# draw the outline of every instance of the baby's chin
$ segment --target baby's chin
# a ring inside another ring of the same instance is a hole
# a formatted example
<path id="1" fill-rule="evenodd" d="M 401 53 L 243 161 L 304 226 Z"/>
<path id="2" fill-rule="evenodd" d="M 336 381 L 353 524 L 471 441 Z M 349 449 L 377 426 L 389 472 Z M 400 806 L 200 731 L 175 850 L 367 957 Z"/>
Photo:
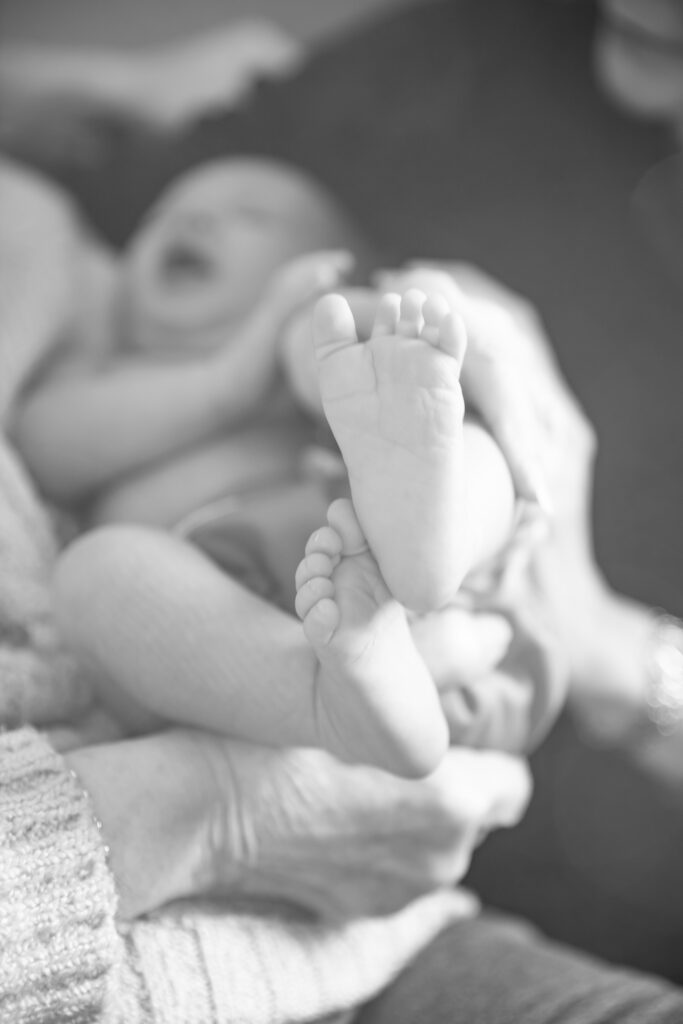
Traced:
<path id="1" fill-rule="evenodd" d="M 231 333 L 243 318 L 240 304 L 231 298 L 229 290 L 212 281 L 199 283 L 195 288 L 177 288 L 162 286 L 152 279 L 141 283 L 129 277 L 123 281 L 118 294 L 117 313 L 119 338 L 122 350 L 157 357 L 189 355 L 212 351 L 225 344 Z"/>
<path id="2" fill-rule="evenodd" d="M 142 316 L 129 316 L 124 319 L 123 329 L 121 333 L 122 347 L 128 352 L 156 358 L 181 358 L 215 351 L 225 344 L 231 324 L 228 319 L 218 322 L 178 323 Z"/>

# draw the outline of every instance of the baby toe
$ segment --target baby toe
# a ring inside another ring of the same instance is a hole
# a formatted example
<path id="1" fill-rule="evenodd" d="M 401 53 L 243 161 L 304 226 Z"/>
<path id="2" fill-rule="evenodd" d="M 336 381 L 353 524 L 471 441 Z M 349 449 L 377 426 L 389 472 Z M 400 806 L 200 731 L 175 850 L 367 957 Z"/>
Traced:
<path id="1" fill-rule="evenodd" d="M 331 558 L 325 552 L 314 552 L 308 555 L 300 562 L 295 575 L 295 583 L 297 590 L 310 580 L 316 577 L 329 578 L 332 574 L 334 568 L 334 564 Z"/>
<path id="2" fill-rule="evenodd" d="M 400 314 L 400 310 L 401 300 L 400 295 L 393 293 L 387 293 L 382 296 L 377 307 L 371 337 L 388 336 L 396 335 Z"/>
<path id="3" fill-rule="evenodd" d="M 367 549 L 367 541 L 359 523 L 353 506 L 350 500 L 346 498 L 340 498 L 331 503 L 327 512 L 328 521 L 333 529 L 337 532 L 341 539 L 343 555 L 348 556 L 358 553 Z"/>
<path id="4" fill-rule="evenodd" d="M 323 360 L 341 348 L 357 343 L 357 336 L 354 316 L 347 301 L 343 296 L 336 294 L 329 294 L 318 300 L 315 309 L 313 319 L 313 336 L 315 352 L 319 360 Z"/>
<path id="5" fill-rule="evenodd" d="M 326 525 L 315 531 L 309 538 L 305 547 L 305 554 L 308 555 L 318 552 L 322 552 L 328 555 L 332 559 L 341 554 L 342 548 L 342 540 L 338 532 L 331 525 Z"/>
<path id="6" fill-rule="evenodd" d="M 397 333 L 404 336 L 410 337 L 419 336 L 423 326 L 423 317 L 422 312 L 424 303 L 426 299 L 425 293 L 418 289 L 412 287 L 402 296 L 400 310 L 400 318 L 397 327 Z"/>
<path id="7" fill-rule="evenodd" d="M 455 359 L 461 367 L 465 355 L 467 344 L 467 332 L 464 320 L 458 312 L 449 312 L 443 319 L 440 326 L 438 343 L 441 350 Z"/>
<path id="8" fill-rule="evenodd" d="M 433 294 L 428 297 L 423 305 L 422 312 L 424 322 L 421 337 L 433 346 L 438 346 L 440 342 L 440 331 L 443 320 L 450 313 L 450 307 L 446 298 L 440 294 Z"/>
<path id="9" fill-rule="evenodd" d="M 317 604 L 331 598 L 334 594 L 334 585 L 329 577 L 315 577 L 306 581 L 297 592 L 295 600 L 295 608 L 298 616 L 303 620 L 310 616 Z M 334 602 L 330 602 L 336 607 Z"/>
<path id="10" fill-rule="evenodd" d="M 328 597 L 324 597 L 313 605 L 303 620 L 303 627 L 307 640 L 314 646 L 324 646 L 330 642 L 339 624 L 340 618 L 339 609 L 335 601 Z"/>

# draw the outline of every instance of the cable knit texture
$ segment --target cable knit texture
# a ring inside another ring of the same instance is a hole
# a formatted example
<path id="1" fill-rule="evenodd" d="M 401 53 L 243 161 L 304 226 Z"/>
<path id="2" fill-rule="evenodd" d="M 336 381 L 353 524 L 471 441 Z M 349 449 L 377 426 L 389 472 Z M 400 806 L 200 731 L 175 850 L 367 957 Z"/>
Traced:
<path id="1" fill-rule="evenodd" d="M 0 435 L 0 729 L 0 834 L 0 1024 L 294 1024 L 306 1021 L 347 1021 L 354 1006 L 378 993 L 461 909 L 457 895 L 437 892 L 392 916 L 333 925 L 263 908 L 188 902 L 116 930 L 114 882 L 106 866 L 106 850 L 88 799 L 61 758 L 33 726 L 73 725 L 92 699 L 74 664 L 60 651 L 50 614 L 49 579 L 58 548 L 49 519 L 11 445 Z M 0 424 L 5 420 L 17 390 L 49 349 L 50 328 L 62 314 L 71 223 L 51 198 L 43 201 L 35 180 L 0 162 Z"/>
<path id="2" fill-rule="evenodd" d="M 113 883 L 105 864 L 105 852 L 88 799 L 75 778 L 65 771 L 61 758 L 31 729 L 19 729 L 0 736 L 0 979 L 0 1020 L 17 1024 L 63 1020 L 82 1022 L 93 1020 L 103 1000 L 117 945 L 114 922 L 116 900 Z"/>

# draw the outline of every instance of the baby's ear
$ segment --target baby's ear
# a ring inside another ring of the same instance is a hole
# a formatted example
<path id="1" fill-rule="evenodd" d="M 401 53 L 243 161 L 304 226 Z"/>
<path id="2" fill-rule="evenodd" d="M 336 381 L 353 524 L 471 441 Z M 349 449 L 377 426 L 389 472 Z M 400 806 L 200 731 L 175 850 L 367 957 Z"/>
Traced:
<path id="1" fill-rule="evenodd" d="M 304 411 L 318 418 L 325 418 L 319 392 L 317 368 L 313 346 L 312 323 L 314 302 L 293 314 L 287 322 L 282 333 L 279 354 L 283 373 L 291 394 Z"/>

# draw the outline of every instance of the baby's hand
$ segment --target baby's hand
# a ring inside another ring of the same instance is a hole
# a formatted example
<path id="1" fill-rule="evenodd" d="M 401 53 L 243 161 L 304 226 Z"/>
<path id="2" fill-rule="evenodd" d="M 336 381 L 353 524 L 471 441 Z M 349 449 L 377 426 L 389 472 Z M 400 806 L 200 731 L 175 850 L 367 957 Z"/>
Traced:
<path id="1" fill-rule="evenodd" d="M 321 251 L 305 254 L 288 262 L 275 272 L 266 290 L 264 305 L 271 308 L 273 314 L 281 319 L 290 316 L 303 306 L 314 301 L 323 293 L 339 286 L 340 282 L 353 265 L 353 257 L 348 251 Z"/>
<path id="2" fill-rule="evenodd" d="M 287 262 L 274 273 L 267 285 L 259 305 L 247 320 L 243 330 L 251 350 L 268 351 L 275 360 L 279 343 L 288 322 L 295 314 L 303 309 L 310 309 L 317 298 L 338 285 L 352 264 L 352 255 L 344 251 L 309 253 Z"/>
<path id="3" fill-rule="evenodd" d="M 307 254 L 286 264 L 275 272 L 266 287 L 258 307 L 250 314 L 237 332 L 231 335 L 216 356 L 216 371 L 224 376 L 227 388 L 234 399 L 235 386 L 239 388 L 239 405 L 244 408 L 253 407 L 265 394 L 271 386 L 278 367 L 279 347 L 289 322 L 301 309 L 311 309 L 314 302 L 321 294 L 337 285 L 345 272 L 352 265 L 352 256 L 346 252 L 333 251 Z"/>
<path id="4" fill-rule="evenodd" d="M 276 274 L 269 289 L 269 300 L 275 308 L 290 311 L 288 316 L 281 317 L 282 328 L 279 337 L 279 355 L 282 369 L 291 393 L 303 409 L 316 416 L 323 417 L 323 411 L 319 392 L 317 368 L 312 341 L 312 318 L 316 300 L 325 292 L 338 288 L 353 264 L 351 253 L 340 251 L 308 254 L 289 263 Z"/>

